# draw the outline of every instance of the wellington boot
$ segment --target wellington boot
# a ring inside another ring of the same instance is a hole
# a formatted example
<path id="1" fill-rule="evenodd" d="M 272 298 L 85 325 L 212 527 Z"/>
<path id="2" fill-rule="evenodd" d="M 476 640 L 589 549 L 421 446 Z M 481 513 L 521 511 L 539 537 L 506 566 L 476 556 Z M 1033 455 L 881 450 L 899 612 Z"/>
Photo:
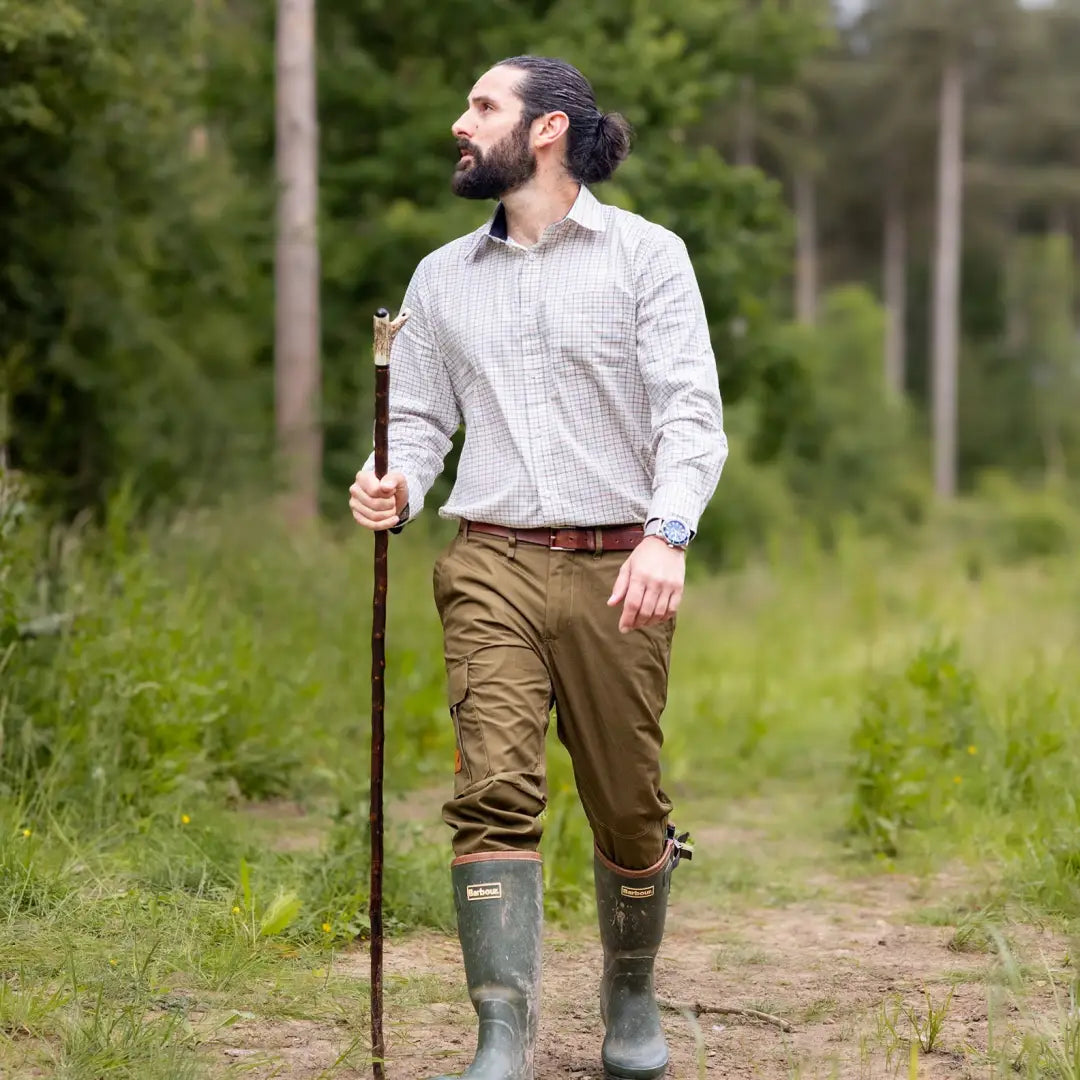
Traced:
<path id="1" fill-rule="evenodd" d="M 539 1014 L 542 917 L 542 868 L 539 854 L 524 852 L 497 852 L 459 857 L 452 862 L 452 877 L 459 932 L 469 993 L 479 1021 L 477 1049 L 473 1062 L 461 1076 L 462 1080 L 533 1080 L 533 1057 Z"/>
<path id="2" fill-rule="evenodd" d="M 663 937 L 671 874 L 681 857 L 689 857 L 689 852 L 669 828 L 669 839 L 661 860 L 648 870 L 628 871 L 610 862 L 597 851 L 594 856 L 594 870 L 601 940 L 604 953 L 604 968 L 601 986 L 601 1010 L 606 1029 L 601 1058 L 607 1077 L 619 1080 L 653 1080 L 664 1075 L 669 1060 L 654 989 L 654 962 Z"/>

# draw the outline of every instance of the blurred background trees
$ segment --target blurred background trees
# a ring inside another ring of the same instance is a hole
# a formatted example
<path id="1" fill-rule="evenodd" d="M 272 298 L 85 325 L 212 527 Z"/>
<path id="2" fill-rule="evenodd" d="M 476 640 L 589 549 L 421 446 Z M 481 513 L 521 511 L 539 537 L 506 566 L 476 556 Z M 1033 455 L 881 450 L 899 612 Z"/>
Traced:
<path id="1" fill-rule="evenodd" d="M 415 263 L 435 246 L 481 223 L 490 207 L 457 200 L 448 191 L 455 150 L 449 130 L 475 77 L 500 57 L 529 51 L 565 55 L 592 78 L 602 108 L 623 111 L 637 127 L 636 152 L 598 196 L 670 226 L 688 241 L 706 303 L 732 435 L 732 473 L 715 505 L 712 544 L 721 556 L 787 513 L 829 522 L 846 513 L 875 528 L 919 520 L 931 492 L 972 491 L 988 470 L 1028 484 L 1075 482 L 1080 442 L 1080 349 L 1076 331 L 1076 244 L 1080 227 L 1080 2 L 1024 6 L 1017 0 L 753 0 L 572 0 L 320 1 L 317 13 L 321 377 L 304 391 L 318 421 L 282 460 L 275 447 L 275 68 L 275 5 L 244 0 L 0 0 L 0 453 L 33 482 L 40 499 L 67 515 L 98 506 L 123 483 L 146 505 L 215 498 L 247 483 L 313 498 L 319 476 L 324 508 L 339 516 L 346 484 L 370 445 L 370 312 L 397 305 Z"/>

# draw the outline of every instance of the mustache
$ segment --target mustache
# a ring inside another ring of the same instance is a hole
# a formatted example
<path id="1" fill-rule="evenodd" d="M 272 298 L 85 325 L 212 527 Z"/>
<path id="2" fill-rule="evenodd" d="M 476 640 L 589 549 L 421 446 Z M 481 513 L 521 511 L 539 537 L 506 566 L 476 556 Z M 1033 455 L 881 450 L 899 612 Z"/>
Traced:
<path id="1" fill-rule="evenodd" d="M 463 138 L 457 138 L 457 144 L 459 151 L 464 151 L 470 154 L 475 158 L 479 159 L 482 151 L 468 140 Z"/>

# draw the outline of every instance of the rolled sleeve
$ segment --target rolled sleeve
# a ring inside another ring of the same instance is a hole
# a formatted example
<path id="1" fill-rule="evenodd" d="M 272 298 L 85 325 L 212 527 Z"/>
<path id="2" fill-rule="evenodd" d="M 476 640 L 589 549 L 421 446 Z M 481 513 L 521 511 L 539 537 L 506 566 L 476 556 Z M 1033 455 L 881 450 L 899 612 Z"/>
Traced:
<path id="1" fill-rule="evenodd" d="M 658 226 L 638 252 L 637 285 L 637 339 L 639 364 L 650 402 L 655 468 L 648 518 L 678 518 L 696 531 L 702 512 L 715 491 L 728 452 L 717 372 L 702 298 L 685 244 L 674 234 Z"/>

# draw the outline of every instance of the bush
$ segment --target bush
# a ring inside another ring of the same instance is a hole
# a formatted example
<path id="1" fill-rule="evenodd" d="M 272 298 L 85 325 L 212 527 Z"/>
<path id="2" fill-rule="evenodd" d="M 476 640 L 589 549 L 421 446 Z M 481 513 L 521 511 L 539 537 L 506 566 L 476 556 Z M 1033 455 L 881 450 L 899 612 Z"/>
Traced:
<path id="1" fill-rule="evenodd" d="M 855 789 L 847 826 L 851 834 L 867 842 L 875 853 L 897 855 L 902 830 L 931 824 L 957 799 L 954 789 L 962 784 L 967 769 L 961 764 L 975 745 L 976 734 L 985 724 L 973 675 L 961 666 L 957 644 L 934 643 L 919 650 L 902 675 L 882 678 L 868 692 L 852 741 L 851 775 Z"/>

